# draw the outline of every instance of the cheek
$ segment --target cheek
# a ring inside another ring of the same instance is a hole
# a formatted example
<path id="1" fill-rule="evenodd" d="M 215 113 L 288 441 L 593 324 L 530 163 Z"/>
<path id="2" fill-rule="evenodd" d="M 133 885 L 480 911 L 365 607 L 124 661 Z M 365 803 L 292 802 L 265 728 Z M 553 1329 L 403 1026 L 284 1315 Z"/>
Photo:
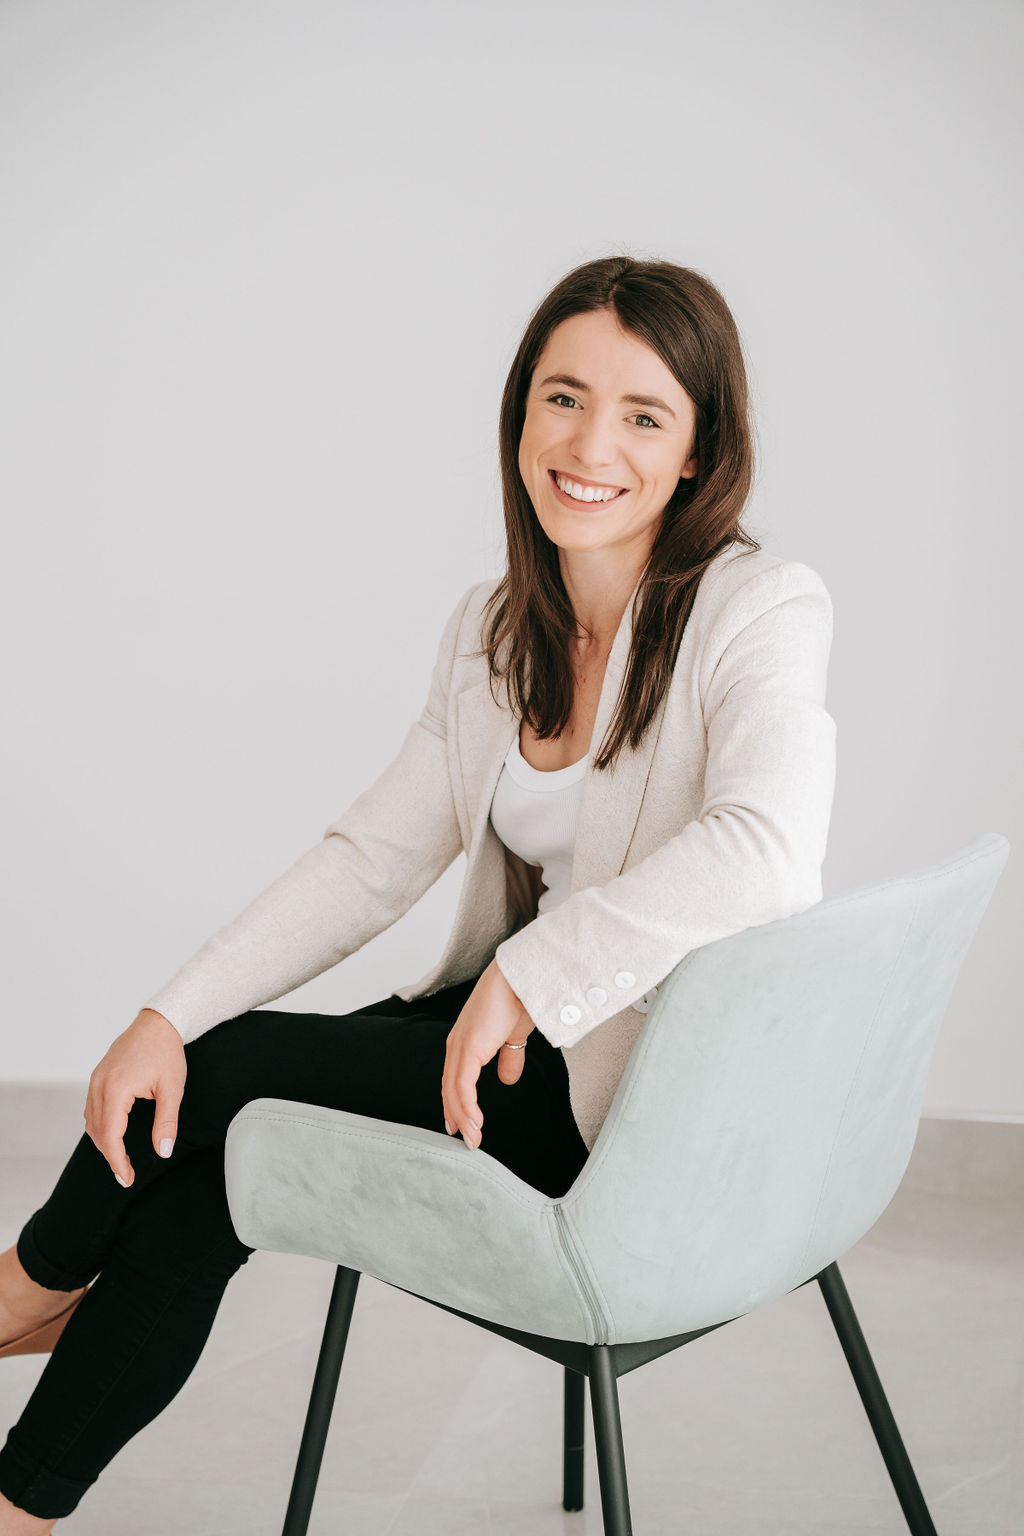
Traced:
<path id="1" fill-rule="evenodd" d="M 679 479 L 681 468 L 685 468 L 685 463 L 681 463 L 680 455 L 675 446 L 667 449 L 659 456 L 656 471 L 659 480 L 671 485 L 675 484 Z"/>
<path id="2" fill-rule="evenodd" d="M 519 468 L 525 480 L 537 473 L 536 462 L 545 447 L 543 429 L 528 419 L 524 426 L 520 441 L 519 456 Z"/>
<path id="3" fill-rule="evenodd" d="M 520 443 L 518 457 L 518 465 L 520 473 L 524 481 L 528 481 L 529 475 L 529 466 L 528 439 L 525 428 Z"/>

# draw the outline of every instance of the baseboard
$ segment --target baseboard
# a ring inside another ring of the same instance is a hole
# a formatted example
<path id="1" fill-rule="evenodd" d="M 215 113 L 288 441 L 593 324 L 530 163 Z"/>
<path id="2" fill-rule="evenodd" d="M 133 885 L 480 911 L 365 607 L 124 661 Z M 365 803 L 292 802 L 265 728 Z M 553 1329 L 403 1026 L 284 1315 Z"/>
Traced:
<path id="1" fill-rule="evenodd" d="M 923 1116 L 904 1182 L 919 1190 L 971 1199 L 999 1198 L 1024 1194 L 1024 1121 L 1002 1116 L 959 1115 L 950 1110 Z M 19 1158 L 31 1157 L 66 1158 L 84 1131 L 84 1110 L 88 1089 L 88 1082 L 0 1083 L 0 1157 Z"/>

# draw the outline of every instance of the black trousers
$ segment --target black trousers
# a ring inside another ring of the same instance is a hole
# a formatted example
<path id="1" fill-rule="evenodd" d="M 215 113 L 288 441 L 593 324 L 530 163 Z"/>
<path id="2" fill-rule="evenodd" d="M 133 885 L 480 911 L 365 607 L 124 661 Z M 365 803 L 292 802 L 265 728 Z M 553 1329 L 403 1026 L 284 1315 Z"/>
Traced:
<path id="1" fill-rule="evenodd" d="M 187 1074 L 171 1158 L 159 1158 L 151 1144 L 155 1101 L 138 1098 L 131 1111 L 124 1141 L 136 1176 L 124 1190 L 91 1139 L 83 1134 L 45 1204 L 30 1217 L 18 1237 L 18 1257 L 31 1278 L 47 1287 L 71 1290 L 94 1281 L 62 1333 L 23 1412 L 0 1451 L 0 1492 L 26 1511 L 48 1519 L 68 1514 L 120 1448 L 164 1408 L 188 1378 L 205 1344 L 227 1283 L 254 1250 L 240 1241 L 230 1219 L 224 1179 L 224 1141 L 229 1122 L 246 1103 L 262 1095 L 327 1106 L 444 1132 L 440 1085 L 448 1034 L 476 983 L 471 980 L 410 1003 L 393 996 L 343 1016 L 253 1010 L 216 1026 L 185 1046 Z M 506 1085 L 497 1078 L 496 1057 L 484 1067 L 476 1089 L 484 1118 L 481 1147 L 539 1190 L 555 1197 L 568 1189 L 589 1155 L 570 1108 L 567 1071 L 562 1054 L 535 1029 L 530 1035 L 520 1081 Z"/>

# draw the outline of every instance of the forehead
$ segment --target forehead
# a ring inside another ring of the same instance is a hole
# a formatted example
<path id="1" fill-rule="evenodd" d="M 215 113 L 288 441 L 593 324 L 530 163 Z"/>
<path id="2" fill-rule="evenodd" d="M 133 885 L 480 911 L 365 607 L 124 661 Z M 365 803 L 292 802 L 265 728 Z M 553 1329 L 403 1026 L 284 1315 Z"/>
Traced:
<path id="1" fill-rule="evenodd" d="M 673 405 L 685 403 L 686 393 L 666 364 L 648 344 L 622 327 L 615 314 L 608 311 L 594 311 L 571 316 L 557 325 L 549 335 L 533 373 L 533 380 L 536 385 L 552 372 L 571 373 L 586 383 L 594 393 L 617 394 L 629 391 L 659 394 Z"/>

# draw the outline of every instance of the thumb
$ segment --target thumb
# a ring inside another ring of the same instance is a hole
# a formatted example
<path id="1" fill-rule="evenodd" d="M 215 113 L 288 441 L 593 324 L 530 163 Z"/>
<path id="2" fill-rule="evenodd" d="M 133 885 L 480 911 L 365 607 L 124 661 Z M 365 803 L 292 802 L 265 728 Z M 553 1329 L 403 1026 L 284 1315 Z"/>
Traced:
<path id="1" fill-rule="evenodd" d="M 170 1157 L 177 1134 L 177 1117 L 183 1091 L 183 1085 L 172 1088 L 166 1085 L 162 1081 L 157 1083 L 155 1091 L 155 1105 L 153 1129 L 153 1145 L 158 1154 L 163 1157 Z"/>

